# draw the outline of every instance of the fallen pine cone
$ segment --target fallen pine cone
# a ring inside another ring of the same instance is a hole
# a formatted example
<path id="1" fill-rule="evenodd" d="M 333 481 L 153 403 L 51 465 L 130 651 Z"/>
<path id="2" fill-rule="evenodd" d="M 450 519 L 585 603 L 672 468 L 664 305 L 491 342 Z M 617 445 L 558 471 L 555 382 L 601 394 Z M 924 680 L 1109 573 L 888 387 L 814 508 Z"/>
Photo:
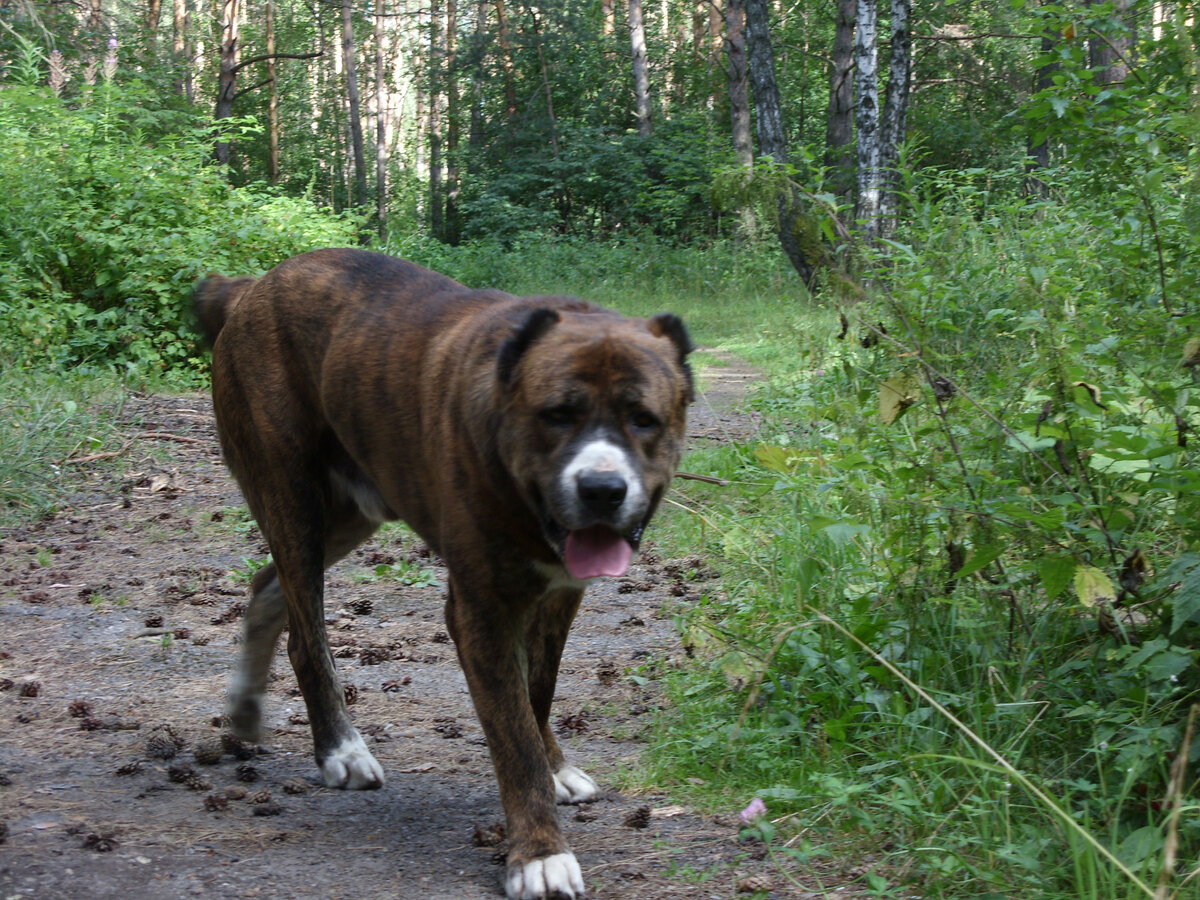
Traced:
<path id="1" fill-rule="evenodd" d="M 764 874 L 757 874 L 741 879 L 737 884 L 737 892 L 742 893 L 769 892 L 774 889 L 774 882 L 770 877 Z"/>
<path id="2" fill-rule="evenodd" d="M 651 816 L 651 808 L 647 805 L 642 805 L 626 817 L 622 824 L 626 827 L 637 829 L 645 829 L 649 824 Z"/>
<path id="3" fill-rule="evenodd" d="M 473 846 L 480 847 L 489 847 L 498 845 L 505 839 L 505 828 L 503 823 L 496 823 L 485 829 L 476 823 L 472 839 Z"/>

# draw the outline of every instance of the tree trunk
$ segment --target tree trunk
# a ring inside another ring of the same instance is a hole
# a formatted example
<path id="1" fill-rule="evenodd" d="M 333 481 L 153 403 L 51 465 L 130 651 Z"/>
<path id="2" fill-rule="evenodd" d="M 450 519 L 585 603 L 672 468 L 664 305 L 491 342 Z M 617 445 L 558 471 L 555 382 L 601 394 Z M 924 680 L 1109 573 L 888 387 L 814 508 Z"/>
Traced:
<path id="1" fill-rule="evenodd" d="M 280 124 L 279 119 L 277 73 L 275 55 L 275 15 L 274 0 L 265 0 L 265 35 L 267 57 L 268 91 L 268 181 L 272 184 L 278 183 L 280 171 Z"/>
<path id="2" fill-rule="evenodd" d="M 550 129 L 550 142 L 554 159 L 559 159 L 559 144 L 557 134 L 557 121 L 554 108 L 551 81 L 544 52 L 541 28 L 537 16 L 536 10 L 529 8 L 536 48 Z"/>
<path id="3" fill-rule="evenodd" d="M 633 77 L 635 90 L 637 129 L 639 136 L 646 138 L 652 134 L 651 107 L 646 44 L 642 10 L 642 0 L 628 0 L 628 18 L 631 40 Z"/>
<path id="4" fill-rule="evenodd" d="M 486 57 L 481 52 L 475 59 L 475 64 L 472 75 L 472 85 L 473 101 L 470 106 L 467 164 L 469 174 L 474 174 L 477 170 L 477 158 L 483 147 L 484 141 L 484 86 L 486 82 L 487 62 Z M 486 21 L 488 0 L 477 0 L 475 19 L 475 30 L 473 38 L 476 47 L 484 47 L 487 43 L 487 28 Z"/>
<path id="5" fill-rule="evenodd" d="M 516 117 L 517 110 L 517 99 L 515 85 L 515 66 L 512 49 L 509 26 L 505 9 L 504 0 L 495 0 L 495 6 L 497 13 L 497 39 L 501 48 L 505 87 L 506 109 L 507 115 L 510 120 Z"/>
<path id="6" fill-rule="evenodd" d="M 445 232 L 440 238 L 447 243 L 458 245 L 460 237 L 459 196 L 460 191 L 458 161 L 459 137 L 458 108 L 458 84 L 456 62 L 457 0 L 446 0 L 447 19 L 445 33 L 446 61 L 446 112 L 447 124 L 446 146 L 447 160 L 445 191 Z"/>
<path id="7" fill-rule="evenodd" d="M 728 84 L 730 103 L 730 120 L 733 148 L 738 162 L 747 167 L 752 167 L 754 158 L 751 131 L 751 123 L 747 74 L 744 0 L 727 0 L 725 16 L 726 24 L 728 63 Z"/>
<path id="8" fill-rule="evenodd" d="M 222 0 L 220 51 L 220 61 L 215 119 L 219 121 L 232 116 L 233 99 L 236 91 L 236 79 L 239 44 L 239 0 Z M 230 164 L 230 145 L 228 141 L 222 140 L 216 144 L 216 158 L 224 167 Z"/>
<path id="9" fill-rule="evenodd" d="M 853 75 L 857 0 L 837 0 L 835 32 L 831 61 L 830 90 L 827 114 L 825 161 L 832 189 L 839 197 L 848 198 L 853 195 L 855 166 L 852 148 L 853 142 L 854 88 Z"/>
<path id="10" fill-rule="evenodd" d="M 707 107 L 711 110 L 719 109 L 720 100 L 720 80 L 719 73 L 722 63 L 722 54 L 724 50 L 724 31 L 725 25 L 724 16 L 717 2 L 700 3 L 708 8 L 707 36 L 707 71 L 709 86 Z"/>
<path id="11" fill-rule="evenodd" d="M 87 28 L 92 34 L 93 38 L 98 37 L 102 32 L 104 26 L 103 11 L 103 4 L 102 0 L 89 0 L 89 14 L 87 22 Z"/>
<path id="12" fill-rule="evenodd" d="M 351 199 L 350 205 L 365 205 L 368 201 L 368 193 L 363 133 L 361 115 L 361 105 L 357 73 L 357 48 L 353 28 L 353 8 L 348 0 L 344 0 L 341 8 L 343 57 L 349 113 L 349 127 L 353 155 L 355 192 L 357 196 Z"/>
<path id="13" fill-rule="evenodd" d="M 1050 151 L 1048 139 L 1044 138 L 1037 144 L 1033 144 L 1031 136 L 1027 146 L 1027 155 L 1029 159 L 1025 184 L 1026 191 L 1032 194 L 1043 196 L 1048 195 L 1048 190 L 1044 182 L 1035 174 L 1037 170 L 1048 168 L 1050 163 Z M 1037 68 L 1034 89 L 1036 93 L 1049 89 L 1053 84 L 1053 77 L 1059 68 L 1059 64 L 1052 61 Z M 1040 47 L 1042 58 L 1049 58 L 1057 43 L 1058 36 L 1057 30 L 1042 34 Z"/>
<path id="14" fill-rule="evenodd" d="M 175 91 L 186 98 L 190 104 L 194 101 L 193 63 L 190 42 L 188 38 L 189 20 L 188 0 L 173 0 L 173 64 L 175 68 Z"/>
<path id="15" fill-rule="evenodd" d="M 855 55 L 857 94 L 857 182 L 858 190 L 855 216 L 864 237 L 869 242 L 874 241 L 879 232 L 879 219 L 882 182 L 877 73 L 877 0 L 858 0 Z"/>
<path id="16" fill-rule="evenodd" d="M 745 0 L 745 11 L 749 72 L 753 87 L 760 155 L 770 156 L 778 164 L 786 164 L 788 159 L 787 143 L 770 39 L 767 0 Z M 778 202 L 778 231 L 781 247 L 809 290 L 815 289 L 815 268 L 806 251 L 805 223 L 799 197 L 791 186 L 782 192 Z"/>
<path id="17" fill-rule="evenodd" d="M 386 58 L 385 47 L 387 10 L 385 0 L 375 0 L 375 19 L 374 26 L 375 48 L 375 100 L 376 122 L 376 168 L 375 177 L 377 233 L 382 240 L 387 238 L 388 198 L 387 172 L 389 155 L 387 136 L 388 114 L 388 98 L 386 78 Z"/>
<path id="18" fill-rule="evenodd" d="M 888 83 L 886 88 L 881 133 L 881 165 L 883 181 L 880 204 L 880 235 L 886 239 L 894 233 L 898 220 L 900 174 L 898 169 L 900 149 L 906 135 L 906 125 L 911 79 L 911 38 L 908 25 L 912 0 L 891 0 L 891 51 Z"/>
<path id="19" fill-rule="evenodd" d="M 1129 74 L 1129 63 L 1133 52 L 1135 32 L 1130 0 L 1114 0 L 1112 18 L 1107 20 L 1099 33 L 1089 37 L 1089 65 L 1094 71 L 1094 80 L 1097 85 L 1123 84 Z M 1095 0 L 1088 0 L 1088 6 L 1096 6 Z"/>
<path id="20" fill-rule="evenodd" d="M 429 218 L 431 234 L 440 239 L 444 232 L 444 208 L 442 200 L 442 151 L 441 116 L 442 40 L 442 13 L 439 0 L 432 0 L 430 14 L 429 93 L 428 102 L 429 172 Z"/>
<path id="21" fill-rule="evenodd" d="M 147 46 L 152 60 L 156 61 L 162 9 L 162 0 L 148 0 L 146 18 L 147 40 Z"/>

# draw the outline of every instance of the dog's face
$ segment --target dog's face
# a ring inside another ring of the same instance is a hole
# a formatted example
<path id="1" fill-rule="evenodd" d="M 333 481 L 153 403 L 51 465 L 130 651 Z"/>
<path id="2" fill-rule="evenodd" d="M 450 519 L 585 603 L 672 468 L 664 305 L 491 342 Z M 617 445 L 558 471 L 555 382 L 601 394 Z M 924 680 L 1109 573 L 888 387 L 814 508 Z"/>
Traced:
<path id="1" fill-rule="evenodd" d="M 644 529 L 671 480 L 680 455 L 693 382 L 685 358 L 692 347 L 681 322 L 670 314 L 646 320 L 625 319 L 609 313 L 579 313 L 536 310 L 501 350 L 498 358 L 499 378 L 506 400 L 497 443 L 502 457 L 527 502 L 538 515 L 547 541 L 557 550 L 570 574 L 579 579 L 624 574 Z"/>

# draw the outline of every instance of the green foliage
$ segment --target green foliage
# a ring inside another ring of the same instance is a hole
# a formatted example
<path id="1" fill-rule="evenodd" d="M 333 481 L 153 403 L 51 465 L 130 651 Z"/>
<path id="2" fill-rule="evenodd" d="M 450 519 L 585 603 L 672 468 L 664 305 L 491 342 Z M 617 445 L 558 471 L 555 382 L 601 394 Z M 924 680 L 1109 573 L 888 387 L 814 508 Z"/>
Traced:
<path id="1" fill-rule="evenodd" d="M 366 572 L 355 574 L 354 580 L 359 583 L 397 583 L 408 586 L 423 587 L 439 587 L 440 583 L 432 569 L 419 563 L 401 560 L 395 563 L 380 563 Z"/>
<path id="2" fill-rule="evenodd" d="M 712 132 L 699 117 L 686 116 L 662 123 L 650 138 L 641 138 L 634 132 L 570 122 L 557 124 L 558 153 L 548 155 L 544 135 L 516 133 L 501 138 L 475 174 L 465 182 L 462 206 L 465 239 L 512 240 L 521 234 L 540 231 L 588 235 L 609 235 L 627 232 L 648 233 L 676 240 L 713 235 L 717 223 L 707 193 L 712 170 L 727 154 L 723 137 Z"/>
<path id="3" fill-rule="evenodd" d="M 1110 41 L 1128 27 L 1112 3 L 1089 5 L 1087 18 L 1079 18 L 1077 8 L 1048 3 L 1030 10 L 1041 28 L 1055 39 L 1038 64 L 1052 68 L 1051 85 L 1035 94 L 1021 111 L 1032 145 L 1047 142 L 1060 149 L 1064 178 L 1077 199 L 1106 208 L 1112 221 L 1103 225 L 1109 237 L 1108 257 L 1116 263 L 1112 296 L 1123 299 L 1156 300 L 1169 310 L 1196 292 L 1198 285 L 1195 267 L 1187 262 L 1197 249 L 1200 160 L 1196 147 L 1200 126 L 1196 111 L 1197 49 L 1200 44 L 1200 26 L 1187 18 L 1182 8 L 1161 27 L 1161 37 L 1146 42 L 1129 75 L 1119 84 L 1104 83 L 1090 63 L 1089 46 Z M 1154 282 L 1124 280 L 1124 273 L 1142 273 L 1148 266 L 1156 273 Z M 1130 292 L 1150 289 L 1139 298 Z"/>
<path id="4" fill-rule="evenodd" d="M 106 367 L 116 365 L 153 373 L 194 365 L 199 351 L 185 300 L 195 280 L 210 271 L 255 274 L 304 249 L 354 242 L 354 222 L 322 214 L 306 201 L 277 196 L 258 188 L 232 189 L 208 160 L 215 132 L 195 120 L 180 128 L 178 113 L 144 107 L 146 97 L 104 81 L 70 105 L 42 88 L 11 86 L 0 93 L 0 135 L 9 151 L 0 160 L 0 262 L 0 347 L 13 361 Z"/>
<path id="5" fill-rule="evenodd" d="M 515 294 L 574 294 L 632 315 L 650 315 L 668 309 L 686 317 L 689 326 L 716 339 L 731 339 L 740 353 L 771 352 L 755 329 L 788 326 L 798 317 L 793 305 L 805 294 L 773 242 L 759 245 L 725 242 L 690 248 L 671 245 L 648 235 L 602 242 L 533 234 L 507 245 L 498 241 L 479 241 L 453 247 L 420 235 L 393 236 L 383 249 L 453 277 L 472 288 L 497 287 Z"/>
<path id="6" fill-rule="evenodd" d="M 1200 400 L 1193 373 L 1200 315 L 1181 301 L 1164 311 L 1160 286 L 1186 278 L 1187 242 L 1160 257 L 1144 231 L 1132 246 L 1117 244 L 1131 226 L 1110 213 L 1121 198 L 1111 185 L 1102 199 L 1074 170 L 1046 176 L 1054 200 L 1023 197 L 1024 171 L 924 174 L 915 179 L 913 220 L 880 262 L 875 299 L 847 309 L 848 334 L 831 314 L 811 315 L 785 354 L 769 358 L 774 377 L 755 402 L 767 420 L 760 445 L 695 453 L 684 468 L 730 479 L 729 489 L 689 483 L 686 503 L 703 516 L 676 522 L 677 539 L 725 561 L 726 592 L 704 597 L 680 623 L 699 664 L 669 677 L 674 702 L 652 757 L 655 775 L 695 794 L 689 778 L 721 786 L 721 800 L 762 796 L 775 814 L 796 811 L 852 846 L 888 834 L 895 848 L 880 877 L 900 874 L 927 896 L 1133 897 L 1157 882 L 1168 835 L 1186 860 L 1200 850 L 1197 782 L 1171 774 L 1178 754 L 1200 762 L 1200 743 L 1184 741 L 1189 707 L 1200 700 L 1200 466 L 1194 436 L 1200 425 Z M 1181 215 L 1180 169 L 1152 195 L 1160 225 Z M 1083 828 L 1063 854 L 1063 815 Z M 1001 768 L 984 743 L 1030 780 L 1028 788 Z M 1183 871 L 1166 879 L 1178 897 L 1188 896 Z"/>

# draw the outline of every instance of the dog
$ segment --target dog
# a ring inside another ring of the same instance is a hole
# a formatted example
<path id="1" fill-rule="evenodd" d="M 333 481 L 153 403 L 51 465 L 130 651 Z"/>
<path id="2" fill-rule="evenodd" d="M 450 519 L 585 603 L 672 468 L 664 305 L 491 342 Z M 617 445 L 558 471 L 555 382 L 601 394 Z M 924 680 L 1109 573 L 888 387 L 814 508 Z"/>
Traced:
<path id="1" fill-rule="evenodd" d="M 245 619 L 243 652 L 228 696 L 232 729 L 243 740 L 258 740 L 268 673 L 277 639 L 288 625 L 287 650 L 308 710 L 317 762 L 326 785 L 349 789 L 379 788 L 385 775 L 350 721 L 324 627 L 323 572 L 387 522 L 402 519 L 443 559 L 450 575 L 444 615 L 493 759 L 510 842 L 505 887 L 509 899 L 583 895 L 582 871 L 561 834 L 555 804 L 589 801 L 598 793 L 593 779 L 565 760 L 548 722 L 564 642 L 589 580 L 623 574 L 675 472 L 694 390 L 688 355 L 693 348 L 683 322 L 670 312 L 636 320 L 567 296 L 518 297 L 495 290 L 475 290 L 409 262 L 361 250 L 328 248 L 293 257 L 259 278 L 210 276 L 195 287 L 194 310 L 212 346 L 212 392 L 222 452 L 269 546 L 273 561 L 255 574 Z"/>

